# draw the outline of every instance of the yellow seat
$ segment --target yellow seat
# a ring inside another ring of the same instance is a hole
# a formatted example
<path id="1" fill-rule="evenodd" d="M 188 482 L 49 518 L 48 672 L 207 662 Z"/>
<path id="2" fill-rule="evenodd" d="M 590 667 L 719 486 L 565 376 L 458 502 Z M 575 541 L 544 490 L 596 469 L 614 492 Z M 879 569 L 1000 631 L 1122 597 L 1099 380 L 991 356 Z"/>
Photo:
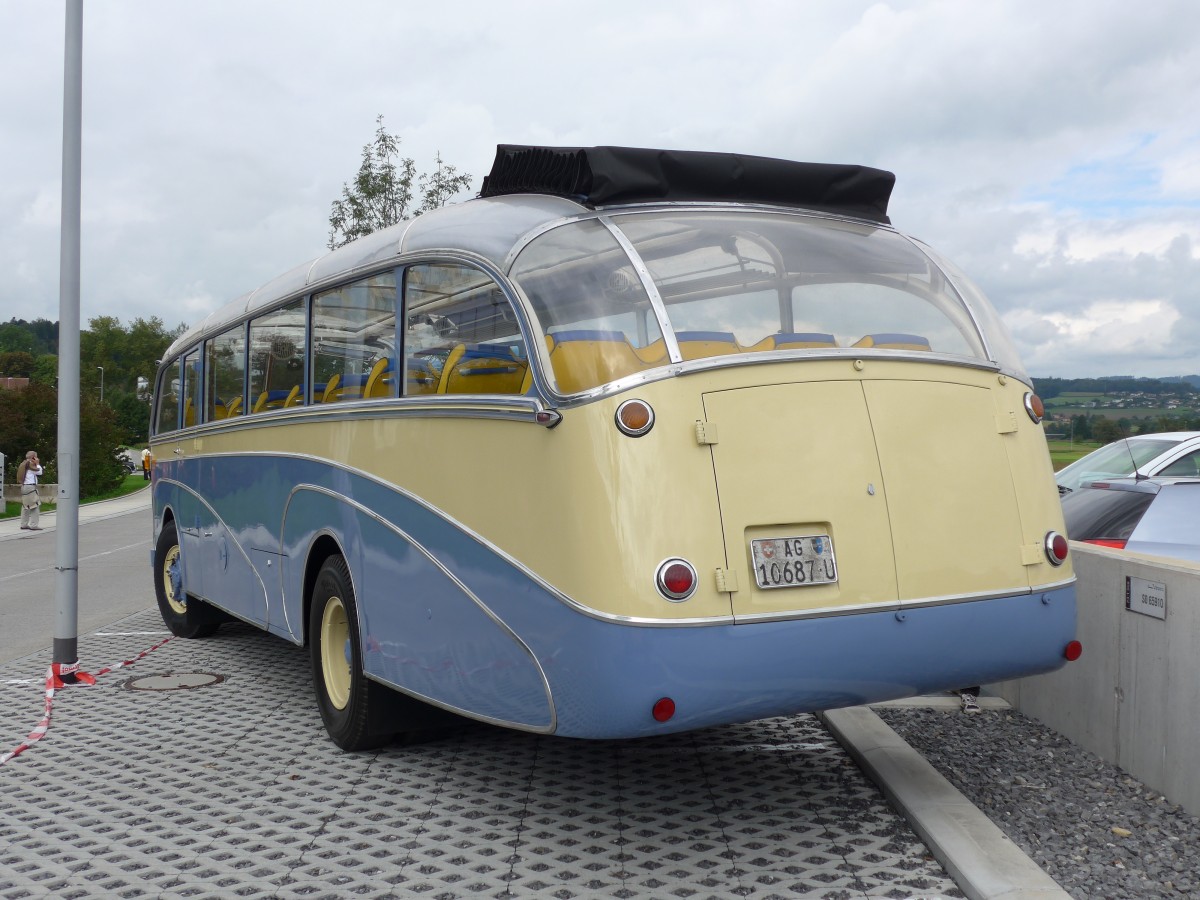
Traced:
<path id="1" fill-rule="evenodd" d="M 836 348 L 838 344 L 833 334 L 819 333 L 776 333 L 768 336 L 755 344 L 742 348 L 748 352 L 779 350 L 829 348 Z"/>
<path id="2" fill-rule="evenodd" d="M 664 339 L 660 338 L 644 347 L 633 347 L 634 352 L 646 367 L 662 365 L 668 363 L 669 359 Z"/>
<path id="3" fill-rule="evenodd" d="M 517 358 L 508 346 L 481 344 L 470 347 L 459 344 L 450 354 L 443 369 L 438 389 L 441 393 L 519 394 L 529 364 L 524 360 Z"/>
<path id="4" fill-rule="evenodd" d="M 375 362 L 367 379 L 365 388 L 362 396 L 369 398 L 378 398 L 394 396 L 391 386 L 393 382 L 394 368 L 393 362 L 390 358 L 382 357 Z"/>
<path id="5" fill-rule="evenodd" d="M 550 358 L 559 390 L 563 393 L 574 393 L 604 384 L 648 368 L 621 332 L 594 330 L 556 332 Z"/>
<path id="6" fill-rule="evenodd" d="M 867 348 L 922 351 L 930 351 L 932 348 L 927 338 L 917 335 L 898 333 L 880 333 L 866 335 L 852 346 L 856 348 Z"/>
<path id="7" fill-rule="evenodd" d="M 233 417 L 241 415 L 242 411 L 242 396 L 237 396 L 229 401 L 225 406 L 226 413 L 226 417 Z"/>
<path id="8" fill-rule="evenodd" d="M 737 343 L 735 336 L 730 332 L 708 331 L 684 331 L 675 333 L 682 358 L 688 360 L 738 353 L 741 349 Z"/>

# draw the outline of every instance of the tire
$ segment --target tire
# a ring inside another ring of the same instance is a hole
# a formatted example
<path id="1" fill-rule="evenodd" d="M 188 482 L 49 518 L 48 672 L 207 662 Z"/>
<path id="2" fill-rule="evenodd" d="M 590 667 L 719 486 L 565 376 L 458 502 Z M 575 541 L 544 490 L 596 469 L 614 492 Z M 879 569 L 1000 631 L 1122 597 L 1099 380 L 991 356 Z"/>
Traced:
<path id="1" fill-rule="evenodd" d="M 372 732 L 372 707 L 387 701 L 379 695 L 386 689 L 368 680 L 364 675 L 354 590 L 347 565 L 342 555 L 333 555 L 323 563 L 314 584 L 309 617 L 309 639 L 313 682 L 319 711 L 329 736 L 337 746 L 346 751 L 359 751 L 383 746 L 391 741 L 392 734 Z"/>
<path id="2" fill-rule="evenodd" d="M 173 635 L 190 639 L 207 637 L 216 632 L 220 624 L 220 617 L 216 611 L 201 601 L 189 597 L 183 590 L 179 562 L 181 550 L 174 520 L 163 525 L 156 545 L 154 561 L 154 577 L 157 602 L 164 622 Z"/>

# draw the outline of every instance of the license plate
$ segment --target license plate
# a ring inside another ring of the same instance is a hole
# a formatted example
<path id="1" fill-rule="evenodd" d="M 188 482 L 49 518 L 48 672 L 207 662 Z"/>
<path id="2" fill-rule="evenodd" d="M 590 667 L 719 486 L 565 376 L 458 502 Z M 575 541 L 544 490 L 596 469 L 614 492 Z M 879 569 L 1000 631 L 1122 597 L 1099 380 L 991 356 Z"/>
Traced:
<path id="1" fill-rule="evenodd" d="M 837 571 L 831 539 L 828 535 L 815 535 L 751 540 L 753 566 L 757 587 L 765 589 L 837 583 Z"/>

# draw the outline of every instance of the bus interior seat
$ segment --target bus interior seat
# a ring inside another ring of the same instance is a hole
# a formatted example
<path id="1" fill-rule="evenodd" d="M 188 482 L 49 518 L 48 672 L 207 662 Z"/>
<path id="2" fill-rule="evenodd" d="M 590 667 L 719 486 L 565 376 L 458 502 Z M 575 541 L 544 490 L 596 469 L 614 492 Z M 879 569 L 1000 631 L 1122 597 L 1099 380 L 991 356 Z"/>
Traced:
<path id="1" fill-rule="evenodd" d="M 336 373 L 328 382 L 324 393 L 322 402 L 337 402 L 343 400 L 357 399 L 362 396 L 364 387 L 370 374 L 356 374 L 344 376 L 340 373 Z"/>
<path id="2" fill-rule="evenodd" d="M 461 393 L 514 394 L 518 393 L 529 364 L 516 356 L 511 347 L 500 344 L 479 344 L 471 347 L 460 345 L 451 353 L 443 370 L 438 392 L 456 394 Z"/>
<path id="3" fill-rule="evenodd" d="M 927 338 L 917 335 L 901 333 L 880 333 L 866 335 L 854 344 L 854 348 L 870 348 L 900 350 L 931 351 L 931 346 Z"/>
<path id="4" fill-rule="evenodd" d="M 717 331 L 683 331 L 675 333 L 682 359 L 691 360 L 740 352 L 740 348 L 733 333 Z"/>
<path id="5" fill-rule="evenodd" d="M 580 329 L 553 333 L 554 345 L 549 358 L 561 393 L 573 393 L 610 382 L 645 369 L 645 365 L 621 331 Z"/>
<path id="6" fill-rule="evenodd" d="M 297 384 L 291 388 L 283 405 L 284 408 L 300 406 L 304 406 L 304 398 L 301 384 Z"/>
<path id="7" fill-rule="evenodd" d="M 238 416 L 242 413 L 242 396 L 233 397 L 225 406 L 226 418 Z"/>
<path id="8" fill-rule="evenodd" d="M 634 352 L 645 366 L 650 367 L 666 364 L 669 360 L 664 339 L 660 338 L 643 347 L 633 347 Z"/>
<path id="9" fill-rule="evenodd" d="M 778 333 L 770 335 L 755 344 L 742 348 L 747 352 L 774 350 L 831 348 L 839 347 L 836 339 L 832 334 L 811 332 L 805 333 Z"/>
<path id="10" fill-rule="evenodd" d="M 185 401 L 184 416 L 184 427 L 195 425 L 195 410 L 190 398 Z"/>
<path id="11" fill-rule="evenodd" d="M 369 398 L 378 398 L 394 396 L 392 388 L 395 370 L 394 360 L 388 357 L 382 357 L 375 362 L 367 379 L 365 388 L 362 396 Z"/>
<path id="12" fill-rule="evenodd" d="M 252 412 L 256 413 L 268 410 L 281 408 L 291 393 L 287 390 L 281 390 L 266 390 L 260 393 L 253 407 Z"/>
<path id="13" fill-rule="evenodd" d="M 406 362 L 406 395 L 410 396 L 436 393 L 439 380 L 439 375 L 430 361 L 422 358 L 409 357 Z"/>

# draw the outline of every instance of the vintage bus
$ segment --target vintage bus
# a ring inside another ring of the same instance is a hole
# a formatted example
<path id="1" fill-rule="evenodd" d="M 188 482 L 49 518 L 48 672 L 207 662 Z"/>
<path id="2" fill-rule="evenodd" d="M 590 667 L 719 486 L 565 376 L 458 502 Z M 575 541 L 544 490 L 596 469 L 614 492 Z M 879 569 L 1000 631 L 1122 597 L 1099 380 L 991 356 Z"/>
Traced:
<path id="1" fill-rule="evenodd" d="M 310 649 L 316 700 L 332 740 L 350 751 L 421 733 L 446 712 L 527 731 L 585 738 L 642 736 L 876 701 L 1052 670 L 1077 653 L 1073 576 L 1037 398 L 996 312 L 964 274 L 928 247 L 891 227 L 886 211 L 894 176 L 875 169 L 703 152 L 501 146 L 479 197 L 385 229 L 296 268 L 212 314 L 173 343 L 158 373 L 152 426 L 154 581 L 163 617 L 173 634 L 200 638 L 233 618 Z"/>

